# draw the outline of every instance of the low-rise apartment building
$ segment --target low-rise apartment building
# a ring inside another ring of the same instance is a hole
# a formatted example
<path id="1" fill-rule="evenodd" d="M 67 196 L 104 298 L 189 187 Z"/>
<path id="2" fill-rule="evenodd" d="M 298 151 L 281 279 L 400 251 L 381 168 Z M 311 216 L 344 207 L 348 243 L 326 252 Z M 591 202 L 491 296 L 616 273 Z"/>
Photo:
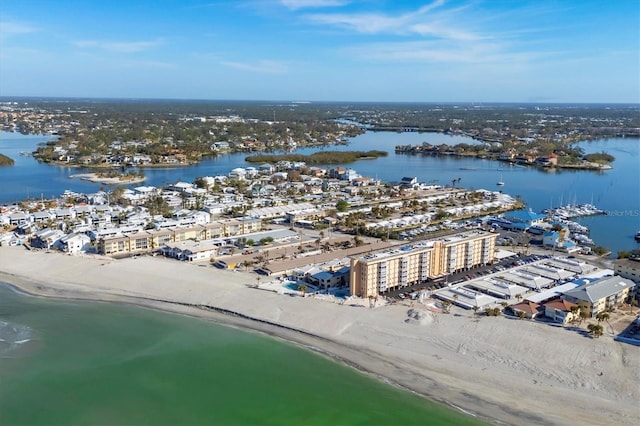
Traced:
<path id="1" fill-rule="evenodd" d="M 117 228 L 110 228 L 112 232 L 98 239 L 98 253 L 115 256 L 123 256 L 146 253 L 160 248 L 170 243 L 177 243 L 187 241 L 205 241 L 214 239 L 248 234 L 262 230 L 262 221 L 253 217 L 236 219 L 223 220 L 190 227 L 153 230 L 143 230 L 125 235 L 119 232 Z"/>
<path id="2" fill-rule="evenodd" d="M 640 259 L 619 259 L 614 262 L 614 272 L 618 275 L 624 278 L 629 279 L 633 281 L 637 284 L 640 283 Z"/>
<path id="3" fill-rule="evenodd" d="M 599 313 L 613 308 L 622 305 L 629 295 L 631 291 L 635 288 L 635 284 L 630 280 L 617 276 L 613 276 L 604 278 L 579 286 L 564 293 L 562 297 L 570 302 L 578 304 L 581 310 L 587 312 L 590 317 L 594 317 Z"/>

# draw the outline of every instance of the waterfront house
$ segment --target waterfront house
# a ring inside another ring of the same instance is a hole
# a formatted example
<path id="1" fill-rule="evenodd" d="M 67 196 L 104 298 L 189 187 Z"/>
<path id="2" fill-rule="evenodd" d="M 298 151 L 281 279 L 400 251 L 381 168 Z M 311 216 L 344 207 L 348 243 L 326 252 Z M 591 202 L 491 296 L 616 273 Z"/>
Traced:
<path id="1" fill-rule="evenodd" d="M 64 236 L 58 240 L 55 244 L 56 248 L 69 254 L 75 254 L 83 252 L 87 252 L 91 248 L 90 243 L 91 242 L 90 237 L 82 233 L 72 233 Z"/>
<path id="2" fill-rule="evenodd" d="M 534 319 L 540 312 L 542 306 L 537 303 L 529 301 L 524 301 L 510 306 L 510 308 L 517 316 L 521 312 L 523 313 L 525 318 Z"/>
<path id="3" fill-rule="evenodd" d="M 65 235 L 62 231 L 55 229 L 46 228 L 36 232 L 30 240 L 31 246 L 38 248 L 42 248 L 47 249 L 52 248 L 57 241 Z"/>
<path id="4" fill-rule="evenodd" d="M 544 304 L 544 315 L 554 321 L 562 324 L 566 324 L 570 322 L 579 318 L 579 312 L 574 313 L 570 309 L 579 305 L 563 299 L 556 299 L 548 302 Z"/>
<path id="5" fill-rule="evenodd" d="M 403 177 L 400 182 L 401 186 L 408 188 L 412 188 L 413 189 L 418 183 L 417 177 Z"/>
<path id="6" fill-rule="evenodd" d="M 230 149 L 230 146 L 228 142 L 226 141 L 217 141 L 219 142 L 215 142 L 211 145 L 211 149 L 215 151 L 225 151 Z"/>

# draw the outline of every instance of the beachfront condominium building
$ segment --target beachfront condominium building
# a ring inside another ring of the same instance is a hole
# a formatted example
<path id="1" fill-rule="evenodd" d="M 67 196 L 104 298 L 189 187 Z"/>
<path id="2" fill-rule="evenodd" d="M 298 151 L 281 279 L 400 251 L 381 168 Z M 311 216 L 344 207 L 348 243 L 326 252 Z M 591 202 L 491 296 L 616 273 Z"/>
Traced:
<path id="1" fill-rule="evenodd" d="M 428 280 L 493 262 L 495 255 L 495 242 L 498 234 L 475 230 L 455 234 L 435 240 L 427 240 L 404 246 L 392 248 L 351 258 L 350 279 L 351 294 L 363 297 L 374 297 L 383 292 L 425 282 Z"/>
<path id="2" fill-rule="evenodd" d="M 215 239 L 233 238 L 239 236 L 257 232 L 262 229 L 262 221 L 255 218 L 239 218 L 215 221 L 206 224 L 187 227 L 177 227 L 168 229 L 150 230 L 135 229 L 134 231 L 126 233 L 119 232 L 121 228 L 112 228 L 113 233 L 99 238 L 97 242 L 97 247 L 100 254 L 115 256 L 123 256 L 146 253 L 160 248 L 167 244 L 188 241 L 203 241 Z M 226 243 L 222 241 L 220 245 Z"/>
<path id="3" fill-rule="evenodd" d="M 579 305 L 581 310 L 585 311 L 590 317 L 595 317 L 598 313 L 606 311 L 618 306 L 622 305 L 634 289 L 635 285 L 633 281 L 617 276 L 610 276 L 577 287 L 567 291 L 562 296 L 562 298 Z"/>

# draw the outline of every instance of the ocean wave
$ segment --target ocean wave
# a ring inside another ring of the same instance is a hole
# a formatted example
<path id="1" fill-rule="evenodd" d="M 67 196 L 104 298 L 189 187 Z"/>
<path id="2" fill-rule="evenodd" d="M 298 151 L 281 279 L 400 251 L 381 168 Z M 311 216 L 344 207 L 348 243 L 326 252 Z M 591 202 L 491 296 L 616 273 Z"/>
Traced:
<path id="1" fill-rule="evenodd" d="M 7 322 L 8 321 L 0 321 L 0 357 L 5 357 L 9 355 L 15 355 L 14 352 L 16 351 L 26 343 L 33 341 L 35 337 L 34 331 L 29 327 L 25 325 Z"/>

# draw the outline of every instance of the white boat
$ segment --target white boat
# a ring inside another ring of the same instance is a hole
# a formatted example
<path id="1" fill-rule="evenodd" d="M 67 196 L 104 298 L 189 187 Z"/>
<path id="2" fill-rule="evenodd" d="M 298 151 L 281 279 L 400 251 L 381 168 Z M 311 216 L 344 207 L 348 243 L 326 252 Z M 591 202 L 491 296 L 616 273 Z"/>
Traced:
<path id="1" fill-rule="evenodd" d="M 505 184 L 502 178 L 502 174 L 500 178 L 500 179 L 497 183 L 496 185 L 499 186 L 504 186 Z"/>

